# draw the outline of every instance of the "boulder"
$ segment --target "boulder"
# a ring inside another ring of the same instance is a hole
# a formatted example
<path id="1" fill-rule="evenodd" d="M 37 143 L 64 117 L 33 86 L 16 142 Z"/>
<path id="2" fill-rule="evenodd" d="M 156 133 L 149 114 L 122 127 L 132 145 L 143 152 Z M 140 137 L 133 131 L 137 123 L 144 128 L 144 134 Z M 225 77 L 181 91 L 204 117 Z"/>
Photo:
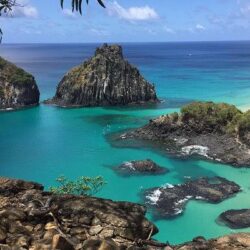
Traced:
<path id="1" fill-rule="evenodd" d="M 156 163 L 149 159 L 145 159 L 147 160 L 129 161 L 123 163 L 119 166 L 114 168 L 114 169 L 118 174 L 123 176 L 140 175 L 159 175 L 164 174 L 168 172 L 168 169 L 160 166 L 156 164 Z"/>
<path id="2" fill-rule="evenodd" d="M 236 229 L 242 228 L 246 228 L 250 227 L 250 209 L 243 209 L 239 210 L 229 210 L 222 213 L 219 217 L 220 220 L 222 221 L 231 228 Z"/>

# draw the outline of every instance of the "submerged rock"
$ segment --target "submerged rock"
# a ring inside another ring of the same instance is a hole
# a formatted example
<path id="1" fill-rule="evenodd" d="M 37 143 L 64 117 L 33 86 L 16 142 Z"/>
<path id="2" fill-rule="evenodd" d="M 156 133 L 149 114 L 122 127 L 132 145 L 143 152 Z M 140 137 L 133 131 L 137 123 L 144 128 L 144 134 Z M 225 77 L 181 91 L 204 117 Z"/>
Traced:
<path id="1" fill-rule="evenodd" d="M 162 187 L 150 189 L 145 191 L 144 195 L 146 204 L 153 209 L 154 214 L 156 218 L 167 218 L 179 215 L 183 212 L 187 202 L 190 200 L 203 200 L 210 203 L 218 203 L 226 199 L 240 191 L 240 186 L 233 182 L 220 177 L 215 177 L 213 178 L 201 178 L 187 182 L 181 185 L 174 185 L 168 184 Z"/>
<path id="2" fill-rule="evenodd" d="M 231 228 L 235 228 L 237 229 L 242 228 L 246 228 L 250 227 L 250 209 L 242 209 L 240 210 L 229 210 L 225 212 L 222 213 L 219 217 L 219 219 L 223 221 L 227 225 Z"/>
<path id="3" fill-rule="evenodd" d="M 7 61 L 0 56 L 0 109 L 15 109 L 39 104 L 39 98 L 40 94 L 35 80 L 33 76 L 22 69 Z"/>
<path id="4" fill-rule="evenodd" d="M 164 149 L 169 154 L 184 158 L 192 156 L 223 163 L 230 164 L 236 167 L 250 167 L 250 111 L 243 113 L 234 106 L 223 103 L 216 104 L 211 102 L 198 102 L 187 105 L 182 108 L 180 113 L 175 113 L 161 116 L 149 122 L 146 126 L 121 135 L 120 140 L 142 139 L 146 141 L 152 142 Z"/>
<path id="5" fill-rule="evenodd" d="M 160 166 L 156 164 L 156 163 L 149 159 L 146 160 L 132 161 L 125 162 L 123 163 L 119 166 L 113 169 L 117 172 L 117 173 L 124 176 L 137 175 L 157 175 L 164 174 L 168 172 L 168 169 Z"/>
<path id="6" fill-rule="evenodd" d="M 109 106 L 133 104 L 152 102 L 154 103 L 158 101 L 154 86 L 143 78 L 137 68 L 129 64 L 124 58 L 121 46 L 117 45 L 109 45 L 105 44 L 101 47 L 96 49 L 95 56 L 94 56 L 82 64 L 69 71 L 63 78 L 59 84 L 55 96 L 50 100 L 46 101 L 46 103 L 65 107 L 82 106 Z"/>

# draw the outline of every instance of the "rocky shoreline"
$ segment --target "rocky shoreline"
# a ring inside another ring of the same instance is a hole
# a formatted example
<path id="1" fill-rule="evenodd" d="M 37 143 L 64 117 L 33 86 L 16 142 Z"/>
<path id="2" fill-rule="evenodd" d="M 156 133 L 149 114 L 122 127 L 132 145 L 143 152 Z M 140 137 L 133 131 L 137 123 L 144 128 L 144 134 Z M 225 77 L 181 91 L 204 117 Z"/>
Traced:
<path id="1" fill-rule="evenodd" d="M 182 214 L 186 205 L 189 200 L 201 200 L 205 202 L 214 203 L 219 203 L 237 193 L 240 192 L 240 186 L 233 182 L 227 180 L 227 179 L 219 177 L 212 178 L 201 178 L 187 182 L 183 184 L 175 185 L 167 184 L 161 187 L 153 188 L 145 191 L 143 195 L 144 197 L 145 203 L 148 207 L 152 209 L 155 218 L 170 218 Z"/>
<path id="2" fill-rule="evenodd" d="M 168 243 L 162 243 L 155 241 L 152 237 L 158 231 L 154 224 L 153 224 L 145 218 L 146 209 L 140 205 L 128 202 L 116 202 L 109 200 L 85 196 L 65 195 L 57 195 L 43 190 L 43 186 L 37 183 L 0 177 L 0 249 L 9 250 L 23 250 L 27 249 L 34 250 L 84 250 L 88 249 L 92 250 L 122 250 L 128 249 L 162 250 L 198 250 L 205 249 L 218 250 L 227 249 L 231 250 L 250 249 L 250 234 L 244 233 L 225 236 L 215 239 L 207 240 L 202 237 L 197 237 L 191 242 L 173 246 Z M 224 187 L 232 187 L 227 182 Z"/>
<path id="3" fill-rule="evenodd" d="M 184 106 L 179 114 L 175 113 L 168 115 L 164 115 L 151 121 L 144 127 L 120 134 L 120 140 L 127 141 L 131 139 L 138 139 L 154 143 L 164 149 L 166 153 L 182 158 L 195 157 L 222 163 L 229 164 L 235 167 L 250 167 L 250 112 L 243 113 L 234 106 L 226 104 L 217 104 L 210 102 L 198 102 Z"/>
<path id="4" fill-rule="evenodd" d="M 63 107 L 82 107 L 105 106 L 121 106 L 134 104 L 157 103 L 158 101 L 154 86 L 142 77 L 138 69 L 133 66 L 126 61 L 123 56 L 122 47 L 118 45 L 109 45 L 105 44 L 101 47 L 96 49 L 95 55 L 88 60 L 70 70 L 62 79 L 58 85 L 55 97 L 44 102 L 47 104 L 51 104 Z"/>

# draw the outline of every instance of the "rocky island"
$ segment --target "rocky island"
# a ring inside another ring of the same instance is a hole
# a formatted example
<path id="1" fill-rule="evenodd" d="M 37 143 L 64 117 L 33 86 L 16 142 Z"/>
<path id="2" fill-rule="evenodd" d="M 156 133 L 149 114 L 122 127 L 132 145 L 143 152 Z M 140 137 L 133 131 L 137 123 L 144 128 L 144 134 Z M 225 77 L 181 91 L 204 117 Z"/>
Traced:
<path id="1" fill-rule="evenodd" d="M 22 69 L 4 59 L 0 56 L 0 110 L 8 110 L 21 108 L 29 106 L 37 105 L 39 102 L 39 98 L 40 94 L 35 80 L 33 76 Z"/>
<path id="2" fill-rule="evenodd" d="M 218 104 L 211 102 L 197 102 L 186 105 L 182 108 L 180 113 L 176 113 L 165 115 L 150 121 L 147 125 L 141 128 L 125 133 L 120 136 L 120 140 L 140 139 L 154 143 L 162 148 L 169 154 L 184 158 L 194 156 L 223 163 L 230 164 L 236 167 L 250 167 L 250 110 L 244 113 L 237 109 L 235 106 L 223 103 Z"/>
<path id="3" fill-rule="evenodd" d="M 149 102 L 154 103 L 158 101 L 154 86 L 144 79 L 141 75 L 138 69 L 131 65 L 129 62 L 124 59 L 121 46 L 117 45 L 109 45 L 105 44 L 101 47 L 97 48 L 94 56 L 80 65 L 70 70 L 59 83 L 55 96 L 51 99 L 46 101 L 47 104 L 53 104 L 64 107 L 108 106 L 147 103 Z"/>
<path id="4" fill-rule="evenodd" d="M 163 186 L 147 190 L 144 192 L 145 202 L 149 207 L 153 209 L 154 214 L 156 218 L 168 218 L 179 215 L 183 212 L 184 208 L 189 200 L 202 200 L 211 203 L 218 203 L 232 196 L 240 191 L 240 186 L 235 183 L 224 178 L 218 177 L 212 178 L 201 178 L 187 182 L 181 185 L 175 185 L 167 184 Z"/>
<path id="5" fill-rule="evenodd" d="M 117 167 L 114 168 L 114 169 L 118 174 L 123 176 L 140 175 L 157 175 L 164 174 L 168 172 L 168 169 L 160 166 L 156 164 L 156 163 L 149 159 L 145 159 L 147 160 L 132 161 L 128 161 L 123 163 Z"/>

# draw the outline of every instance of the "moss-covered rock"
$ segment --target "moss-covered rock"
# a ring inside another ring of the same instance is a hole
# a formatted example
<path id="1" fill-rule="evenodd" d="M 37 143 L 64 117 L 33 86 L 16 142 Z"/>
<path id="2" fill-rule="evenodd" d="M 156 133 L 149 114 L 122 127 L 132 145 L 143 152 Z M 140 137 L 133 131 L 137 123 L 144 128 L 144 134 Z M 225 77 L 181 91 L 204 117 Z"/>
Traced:
<path id="1" fill-rule="evenodd" d="M 32 105 L 37 105 L 39 102 L 39 98 L 40 94 L 34 78 L 33 76 L 22 69 L 4 59 L 0 56 L 0 109 L 15 108 L 19 108 Z"/>

